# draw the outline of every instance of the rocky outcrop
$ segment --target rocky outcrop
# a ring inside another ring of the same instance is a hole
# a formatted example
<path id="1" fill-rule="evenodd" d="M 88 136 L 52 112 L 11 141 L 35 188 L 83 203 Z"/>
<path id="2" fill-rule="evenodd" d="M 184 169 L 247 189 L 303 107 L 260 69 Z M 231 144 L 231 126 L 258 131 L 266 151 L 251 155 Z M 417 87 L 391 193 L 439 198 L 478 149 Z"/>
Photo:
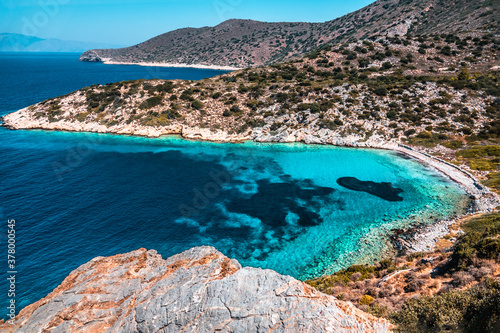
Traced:
<path id="1" fill-rule="evenodd" d="M 5 332 L 198 332 L 385 332 L 392 327 L 386 320 L 376 318 L 359 310 L 351 304 L 321 293 L 309 286 L 291 277 L 281 275 L 273 271 L 247 267 L 243 268 L 236 260 L 228 258 L 212 247 L 197 247 L 164 260 L 156 251 L 143 249 L 111 257 L 98 257 L 76 269 L 48 296 L 22 310 L 12 322 L 0 322 L 0 331 Z"/>
<path id="2" fill-rule="evenodd" d="M 102 62 L 103 60 L 97 53 L 96 51 L 92 50 L 84 52 L 81 56 L 80 55 L 79 61 L 86 62 Z"/>

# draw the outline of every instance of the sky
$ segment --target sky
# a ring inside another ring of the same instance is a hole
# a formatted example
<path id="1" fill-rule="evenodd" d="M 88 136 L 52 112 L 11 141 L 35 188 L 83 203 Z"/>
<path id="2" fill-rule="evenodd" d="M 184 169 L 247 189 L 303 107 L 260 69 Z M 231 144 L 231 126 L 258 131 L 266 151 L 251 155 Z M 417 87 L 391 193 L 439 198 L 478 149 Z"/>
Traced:
<path id="1" fill-rule="evenodd" d="M 125 46 L 134 45 L 163 33 L 185 27 L 194 27 L 213 26 L 232 18 L 257 20 L 271 22 L 288 21 L 325 22 L 361 8 L 373 2 L 373 0 L 310 0 L 304 1 L 290 0 L 133 0 L 0 0 L 0 32 L 17 33 L 45 38 L 104 43 Z"/>

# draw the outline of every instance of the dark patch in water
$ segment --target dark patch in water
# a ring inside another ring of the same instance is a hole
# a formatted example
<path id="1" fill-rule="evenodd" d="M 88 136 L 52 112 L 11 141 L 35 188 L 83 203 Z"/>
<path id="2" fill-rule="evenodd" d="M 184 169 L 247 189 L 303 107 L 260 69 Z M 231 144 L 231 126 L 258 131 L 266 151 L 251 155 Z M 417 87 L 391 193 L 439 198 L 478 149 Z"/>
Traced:
<path id="1" fill-rule="evenodd" d="M 269 179 L 257 180 L 258 192 L 247 198 L 241 198 L 236 201 L 231 201 L 227 206 L 228 211 L 245 214 L 259 219 L 265 224 L 274 228 L 279 227 L 283 227 L 287 225 L 286 218 L 289 212 L 297 214 L 299 218 L 297 222 L 299 226 L 306 227 L 317 225 L 322 222 L 322 218 L 316 211 L 320 206 L 317 201 L 335 191 L 331 188 L 316 186 L 310 181 L 295 181 L 288 179 L 288 182 L 271 183 Z M 300 201 L 308 203 L 301 206 Z"/>
<path id="2" fill-rule="evenodd" d="M 391 183 L 387 182 L 383 182 L 379 183 L 370 181 L 362 181 L 354 177 L 342 177 L 337 180 L 337 183 L 341 186 L 351 190 L 365 192 L 376 196 L 385 200 L 394 202 L 397 201 L 403 201 L 403 198 L 398 195 L 404 191 L 399 188 L 394 188 Z"/>
<path id="3" fill-rule="evenodd" d="M 412 160 L 414 159 L 410 156 L 406 154 L 400 152 L 396 152 L 396 156 L 397 156 L 406 160 Z"/>

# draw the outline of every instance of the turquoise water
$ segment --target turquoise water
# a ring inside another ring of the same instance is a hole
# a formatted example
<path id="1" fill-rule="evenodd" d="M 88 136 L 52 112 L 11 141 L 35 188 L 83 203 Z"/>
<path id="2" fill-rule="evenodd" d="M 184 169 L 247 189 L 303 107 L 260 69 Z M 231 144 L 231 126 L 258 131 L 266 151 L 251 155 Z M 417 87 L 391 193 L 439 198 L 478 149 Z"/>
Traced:
<path id="1" fill-rule="evenodd" d="M 468 200 L 461 190 L 435 172 L 412 160 L 405 159 L 390 151 L 353 149 L 295 144 L 223 144 L 184 141 L 174 137 L 154 139 L 97 134 L 32 131 L 10 131 L 0 127 L 0 213 L 2 220 L 16 219 L 18 287 L 17 301 L 19 309 L 43 297 L 59 284 L 73 269 L 95 257 L 127 252 L 143 247 L 157 250 L 165 257 L 198 245 L 211 245 L 245 265 L 268 268 L 303 279 L 330 273 L 354 263 L 369 262 L 380 258 L 387 249 L 387 233 L 392 229 L 425 219 L 429 221 L 462 212 Z M 349 190 L 338 185 L 337 178 L 354 177 L 363 181 L 390 182 L 393 187 L 402 189 L 402 201 L 388 201 L 368 193 Z M 13 83 L 11 89 L 2 93 L 10 99 L 0 105 L 15 104 L 20 108 L 33 101 Z M 37 95 L 56 96 L 65 87 L 61 82 L 57 89 L 39 84 Z M 79 69 L 73 69 L 72 84 L 78 81 Z M 2 237 L 0 247 L 7 248 L 6 237 Z M 0 270 L 6 272 L 5 261 L 0 261 Z M 1 109 L 2 115 L 12 109 Z M 28 80 L 28 72 L 21 80 Z M 1 297 L 2 305 L 8 300 Z"/>

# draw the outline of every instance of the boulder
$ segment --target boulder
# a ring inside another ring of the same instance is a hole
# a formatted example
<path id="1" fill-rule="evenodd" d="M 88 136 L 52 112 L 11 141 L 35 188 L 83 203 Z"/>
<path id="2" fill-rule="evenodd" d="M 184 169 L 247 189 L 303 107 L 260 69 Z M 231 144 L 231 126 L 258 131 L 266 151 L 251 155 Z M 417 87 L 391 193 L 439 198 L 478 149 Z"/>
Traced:
<path id="1" fill-rule="evenodd" d="M 309 286 L 289 276 L 280 275 L 274 271 L 247 267 L 243 268 L 236 260 L 228 258 L 212 247 L 197 247 L 164 260 L 156 251 L 143 249 L 110 257 L 98 257 L 74 270 L 52 293 L 35 303 L 24 308 L 12 322 L 0 322 L 0 332 L 170 332 L 285 332 L 386 332 L 392 327 L 387 321 L 373 317 L 356 308 L 352 304 L 321 293 Z"/>

